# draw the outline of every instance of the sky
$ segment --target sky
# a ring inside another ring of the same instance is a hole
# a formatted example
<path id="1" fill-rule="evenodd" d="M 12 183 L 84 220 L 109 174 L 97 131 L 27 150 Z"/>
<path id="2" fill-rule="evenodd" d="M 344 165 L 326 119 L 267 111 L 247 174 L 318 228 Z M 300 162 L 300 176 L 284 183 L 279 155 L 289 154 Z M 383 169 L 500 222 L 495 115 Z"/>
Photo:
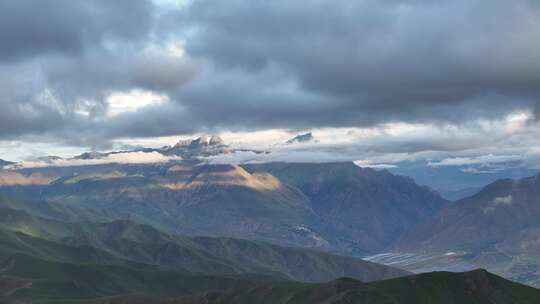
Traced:
<path id="1" fill-rule="evenodd" d="M 456 0 L 452 1 L 396 0 L 327 1 L 199 0 L 188 1 L 108 0 L 0 1 L 0 158 L 15 161 L 47 155 L 69 156 L 91 150 L 103 151 L 141 145 L 156 146 L 174 143 L 179 138 L 208 133 L 219 134 L 234 146 L 270 149 L 275 152 L 265 160 L 309 160 L 318 161 L 355 160 L 366 166 L 393 166 L 401 161 L 423 159 L 430 167 L 481 165 L 492 166 L 517 161 L 529 168 L 540 167 L 540 4 L 535 0 Z M 311 130 L 318 142 L 289 146 L 281 145 L 287 138 Z M 229 161 L 253 160 L 254 155 L 239 155 Z"/>

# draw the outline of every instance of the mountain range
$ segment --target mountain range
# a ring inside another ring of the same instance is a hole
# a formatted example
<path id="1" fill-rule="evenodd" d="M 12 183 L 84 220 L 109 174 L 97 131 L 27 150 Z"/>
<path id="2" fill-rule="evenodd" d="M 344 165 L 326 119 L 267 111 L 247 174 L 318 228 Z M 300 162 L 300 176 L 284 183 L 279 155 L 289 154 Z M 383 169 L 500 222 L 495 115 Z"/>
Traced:
<path id="1" fill-rule="evenodd" d="M 508 277 L 535 285 L 540 284 L 540 249 L 538 241 L 540 237 L 540 224 L 538 220 L 540 213 L 540 175 L 516 180 L 508 179 L 499 180 L 485 187 L 481 191 L 474 195 L 456 202 L 443 209 L 429 220 L 403 235 L 401 240 L 395 246 L 399 251 L 447 252 L 463 252 L 468 260 L 477 265 L 482 265 Z"/>
<path id="2" fill-rule="evenodd" d="M 447 202 L 428 188 L 416 185 L 412 179 L 394 175 L 389 172 L 357 167 L 353 162 L 339 163 L 308 163 L 302 164 L 272 163 L 260 165 L 216 165 L 184 162 L 142 165 L 91 166 L 64 168 L 40 168 L 6 171 L 0 174 L 18 176 L 0 186 L 0 193 L 8 197 L 36 201 L 44 201 L 58 208 L 77 208 L 100 214 L 107 219 L 124 219 L 129 216 L 167 231 L 187 235 L 223 236 L 262 240 L 284 245 L 317 248 L 336 252 L 360 254 L 376 252 L 388 246 L 403 233 L 445 206 Z M 80 212 L 81 216 L 90 212 Z"/>
<path id="3" fill-rule="evenodd" d="M 251 276 L 209 276 L 180 271 L 161 270 L 139 265 L 135 267 L 124 267 L 101 265 L 60 263 L 37 259 L 30 256 L 16 255 L 2 261 L 2 286 L 0 300 L 4 303 L 173 303 L 181 304 L 212 303 L 267 303 L 271 304 L 288 303 L 292 304 L 299 303 L 374 303 L 420 304 L 437 303 L 487 303 L 508 304 L 512 303 L 529 304 L 537 303 L 540 291 L 536 289 L 508 281 L 481 270 L 464 273 L 431 273 L 371 283 L 364 283 L 352 279 L 344 278 L 321 284 L 313 284 L 279 280 L 265 277 Z"/>
<path id="4" fill-rule="evenodd" d="M 468 303 L 534 303 L 540 296 L 539 290 L 508 281 L 482 270 L 465 273 L 453 273 L 443 272 L 414 275 L 392 268 L 363 261 L 359 259 L 342 257 L 303 249 L 288 248 L 257 242 L 224 238 L 187 238 L 165 234 L 151 227 L 127 221 L 118 221 L 107 223 L 73 223 L 50 220 L 32 216 L 22 211 L 1 209 L 0 224 L 0 302 L 5 303 L 237 303 Z M 340 276 L 364 277 L 362 281 Z M 319 280 L 330 281 L 326 283 L 306 283 Z"/>
<path id="5" fill-rule="evenodd" d="M 216 135 L 204 135 L 199 137 L 190 139 L 182 139 L 173 145 L 169 145 L 158 148 L 147 148 L 141 147 L 125 150 L 105 152 L 96 152 L 98 151 L 87 152 L 71 157 L 65 158 L 57 156 L 51 156 L 39 157 L 29 162 L 32 163 L 38 163 L 39 166 L 34 165 L 29 167 L 65 167 L 84 166 L 88 164 L 95 164 L 105 160 L 107 164 L 122 163 L 121 158 L 131 153 L 153 154 L 159 156 L 165 159 L 169 158 L 186 162 L 197 163 L 202 163 L 201 159 L 221 155 L 233 154 L 239 152 L 250 152 L 256 154 L 265 154 L 269 153 L 268 151 L 243 148 L 233 148 L 226 144 L 223 139 Z M 12 169 L 25 169 L 25 162 L 14 163 L 12 162 L 5 162 L 4 166 L 8 166 Z M 110 159 L 114 159 L 111 161 L 106 161 Z M 87 160 L 87 164 L 83 163 Z M 0 162 L 0 168 L 2 167 Z"/>
<path id="6" fill-rule="evenodd" d="M 245 165 L 246 169 L 251 172 L 267 172 L 278 178 L 284 183 L 293 186 L 301 191 L 309 200 L 311 207 L 324 223 L 331 226 L 344 239 L 354 239 L 355 248 L 359 248 L 369 252 L 379 251 L 387 247 L 403 233 L 444 207 L 448 202 L 426 187 L 419 186 L 410 178 L 394 175 L 387 171 L 367 168 L 361 168 L 350 162 L 342 163 L 274 163 L 255 165 Z"/>
<path id="7" fill-rule="evenodd" d="M 539 225 L 540 175 L 517 180 L 503 179 L 464 195 L 468 197 L 450 203 L 428 187 L 419 185 L 411 178 L 382 170 L 360 167 L 352 162 L 320 163 L 264 163 L 239 165 L 206 163 L 205 157 L 239 152 L 215 136 L 203 136 L 162 148 L 100 153 L 88 152 L 69 159 L 50 157 L 39 161 L 48 165 L 31 167 L 12 163 L 0 170 L 0 283 L 0 301 L 115 303 L 341 303 L 361 301 L 368 303 L 438 303 L 445 299 L 450 303 L 533 303 L 538 291 L 505 280 L 484 270 L 475 270 L 480 267 L 506 278 L 540 287 Z M 134 152 L 155 153 L 171 157 L 168 161 L 148 163 L 96 162 Z M 438 272 L 434 270 L 467 271 L 458 273 Z M 429 272 L 417 276 L 413 272 Z"/>
<path id="8" fill-rule="evenodd" d="M 482 303 L 536 303 L 540 295 L 537 290 L 507 281 L 483 270 L 476 270 L 465 273 L 452 273 L 444 272 L 423 274 L 414 276 L 376 282 L 367 284 L 346 278 L 324 284 L 314 285 L 285 283 L 271 284 L 263 284 L 249 288 L 235 288 L 225 291 L 215 292 L 193 300 L 181 300 L 172 303 L 222 303 L 259 303 L 264 304 L 307 303 L 350 303 L 381 304 L 385 303 L 416 304 L 447 303 L 461 303 L 465 304 Z"/>
<path id="9" fill-rule="evenodd" d="M 167 234 L 152 227 L 126 220 L 100 223 L 90 222 L 65 222 L 32 216 L 23 211 L 8 209 L 0 209 L 0 228 L 4 237 L 2 244 L 7 244 L 11 251 L 32 255 L 39 258 L 61 262 L 107 264 L 124 266 L 130 263 L 138 263 L 163 266 L 169 269 L 181 269 L 196 273 L 237 275 L 254 273 L 307 282 L 324 282 L 344 276 L 352 277 L 365 281 L 371 281 L 407 275 L 405 271 L 364 261 L 358 258 L 347 257 L 316 251 L 290 247 L 282 247 L 262 242 L 229 238 L 189 237 Z M 84 250 L 85 254 L 78 254 Z"/>
<path id="10" fill-rule="evenodd" d="M 480 164 L 446 165 L 448 166 L 441 165 L 432 160 L 407 160 L 394 163 L 387 168 L 391 173 L 412 177 L 418 184 L 428 186 L 440 193 L 446 199 L 453 201 L 468 197 L 476 193 L 485 186 L 498 180 L 507 178 L 518 179 L 534 175 L 538 173 L 537 169 L 529 167 L 521 161 L 512 161 L 495 164 L 497 165 Z"/>
<path id="11" fill-rule="evenodd" d="M 57 303 L 61 301 L 85 300 L 133 294 L 161 297 L 166 296 L 175 297 L 201 294 L 210 291 L 223 290 L 238 286 L 250 286 L 258 282 L 279 282 L 283 281 L 324 282 L 346 276 L 368 281 L 399 277 L 411 274 L 391 267 L 371 263 L 358 258 L 341 256 L 305 249 L 278 246 L 262 242 L 228 238 L 190 237 L 168 234 L 146 225 L 127 220 L 118 220 L 111 222 L 68 222 L 37 217 L 20 210 L 0 208 L 0 281 L 2 285 L 0 292 L 0 303 Z"/>

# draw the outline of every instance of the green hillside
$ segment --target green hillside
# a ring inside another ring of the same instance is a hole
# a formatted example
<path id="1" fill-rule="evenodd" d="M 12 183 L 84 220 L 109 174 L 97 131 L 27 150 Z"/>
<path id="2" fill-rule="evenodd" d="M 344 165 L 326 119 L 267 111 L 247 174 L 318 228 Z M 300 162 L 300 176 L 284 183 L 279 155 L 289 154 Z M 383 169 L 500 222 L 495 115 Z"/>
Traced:
<path id="1" fill-rule="evenodd" d="M 91 299 L 119 295 L 137 294 L 155 296 L 166 296 L 173 297 L 198 294 L 214 290 L 224 289 L 252 283 L 246 279 L 222 276 L 212 276 L 194 275 L 186 271 L 169 271 L 154 269 L 145 269 L 107 265 L 63 263 L 48 261 L 21 254 L 15 254 L 3 259 L 2 264 L 9 265 L 1 273 L 4 278 L 15 278 L 28 281 L 32 283 L 18 289 L 10 296 L 15 299 L 30 300 L 36 303 L 48 302 L 53 303 L 62 300 L 72 300 Z"/>
<path id="2" fill-rule="evenodd" d="M 101 223 L 89 222 L 65 222 L 32 216 L 21 210 L 0 209 L 0 237 L 4 238 L 4 246 L 21 253 L 30 254 L 40 258 L 62 262 L 124 265 L 128 262 L 162 266 L 172 269 L 186 269 L 192 272 L 208 274 L 248 274 L 255 273 L 309 282 L 324 282 L 344 276 L 352 277 L 365 281 L 371 281 L 407 275 L 407 272 L 394 268 L 367 262 L 358 258 L 347 257 L 311 250 L 279 246 L 261 242 L 227 238 L 197 237 L 182 237 L 168 234 L 149 226 L 126 220 Z M 19 234 L 7 233 L 11 231 Z"/>
<path id="3" fill-rule="evenodd" d="M 302 304 L 323 303 L 327 304 L 348 303 L 377 304 L 467 304 L 502 304 L 511 303 L 528 304 L 538 303 L 540 296 L 540 290 L 514 283 L 489 273 L 484 270 L 476 270 L 471 272 L 461 273 L 437 272 L 371 283 L 363 283 L 350 279 L 341 279 L 325 284 L 317 284 L 313 285 L 296 283 L 281 283 L 260 285 L 253 288 L 239 288 L 210 294 L 197 299 L 177 301 L 180 303 L 193 303 L 224 304 L 228 303 L 243 304 L 253 303 L 266 304 Z"/>
<path id="4" fill-rule="evenodd" d="M 193 277 L 187 279 L 168 274 L 172 280 L 154 290 L 142 288 L 137 294 L 82 300 L 73 299 L 54 303 L 66 303 L 111 304 L 115 303 L 130 304 L 148 303 L 163 304 L 294 304 L 341 304 L 350 303 L 375 304 L 536 304 L 540 298 L 540 290 L 514 283 L 480 269 L 464 273 L 436 272 L 371 283 L 364 283 L 352 279 L 344 278 L 321 284 L 312 284 L 293 282 L 235 280 L 230 278 L 207 278 Z M 32 287 L 18 293 L 30 298 L 42 296 L 39 291 Z M 129 289 L 146 280 L 135 277 L 124 284 Z M 215 290 L 199 295 L 189 295 L 194 291 L 198 290 L 201 283 L 207 288 Z M 160 280 L 167 276 L 161 273 L 153 275 L 152 280 Z M 177 290 L 171 290 L 170 284 L 184 284 Z M 73 286 L 63 286 L 66 292 L 74 292 Z M 121 276 L 128 273 L 114 270 L 114 274 Z M 170 294 L 187 294 L 180 297 L 171 297 Z M 151 296 L 157 292 L 161 292 L 159 297 Z M 137 275 L 140 273 L 132 272 L 128 275 Z"/>

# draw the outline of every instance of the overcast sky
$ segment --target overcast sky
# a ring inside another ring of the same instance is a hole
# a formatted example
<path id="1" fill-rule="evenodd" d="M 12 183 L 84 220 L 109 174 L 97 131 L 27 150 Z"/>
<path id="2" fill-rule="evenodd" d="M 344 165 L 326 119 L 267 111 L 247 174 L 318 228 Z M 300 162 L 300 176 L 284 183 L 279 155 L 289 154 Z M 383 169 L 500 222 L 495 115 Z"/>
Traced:
<path id="1" fill-rule="evenodd" d="M 540 111 L 540 3 L 534 0 L 458 0 L 448 1 L 398 0 L 328 1 L 198 0 L 194 1 L 106 0 L 19 0 L 0 2 L 0 158 L 19 160 L 27 157 L 53 154 L 70 155 L 86 150 L 107 150 L 121 145 L 150 143 L 156 145 L 173 142 L 177 137 L 205 133 L 219 133 L 237 145 L 273 147 L 294 134 L 313 130 L 319 143 L 278 149 L 274 157 L 295 159 L 308 153 L 314 159 L 354 159 L 380 163 L 420 157 L 437 160 L 432 165 L 451 165 L 457 162 L 522 160 L 529 166 L 537 166 L 540 161 L 540 128 L 537 122 Z"/>

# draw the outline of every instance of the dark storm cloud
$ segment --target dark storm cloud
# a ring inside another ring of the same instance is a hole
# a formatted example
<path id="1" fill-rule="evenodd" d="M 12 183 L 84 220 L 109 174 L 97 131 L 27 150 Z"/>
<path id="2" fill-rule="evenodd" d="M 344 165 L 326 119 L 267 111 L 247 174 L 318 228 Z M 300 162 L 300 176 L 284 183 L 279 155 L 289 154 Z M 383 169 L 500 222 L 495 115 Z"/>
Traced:
<path id="1" fill-rule="evenodd" d="M 369 0 L 361 1 L 288 1 L 238 0 L 228 1 L 196 0 L 178 9 L 162 7 L 150 1 L 118 1 L 23 0 L 0 1 L 0 139 L 31 136 L 83 145 L 104 145 L 112 138 L 171 135 L 190 132 L 276 128 L 305 129 L 320 127 L 371 126 L 391 121 L 446 123 L 460 124 L 480 118 L 497 118 L 517 109 L 532 110 L 540 94 L 540 7 L 536 1 L 482 1 L 478 0 L 432 1 Z M 134 112 L 107 117 L 106 97 L 112 92 L 142 89 L 169 96 L 169 103 L 142 108 Z M 186 52 L 185 57 L 171 55 L 164 47 L 169 40 L 180 41 Z"/>
<path id="2" fill-rule="evenodd" d="M 151 1 L 117 1 L 95 0 L 86 1 L 52 0 L 34 1 L 0 1 L 0 138 L 13 139 L 25 135 L 41 135 L 78 127 L 86 123 L 86 118 L 73 113 L 81 99 L 104 95 L 103 86 L 99 86 L 92 80 L 100 78 L 103 83 L 112 83 L 103 76 L 110 75 L 122 76 L 114 73 L 92 73 L 107 66 L 110 72 L 125 68 L 122 64 L 116 66 L 107 60 L 112 58 L 103 57 L 91 64 L 85 58 L 96 52 L 103 53 L 106 43 L 117 43 L 134 46 L 146 44 L 153 17 L 153 7 Z M 100 108 L 99 101 L 95 100 L 94 110 Z M 89 65 L 96 70 L 88 70 Z"/>
<path id="3" fill-rule="evenodd" d="M 123 91 L 138 88 L 157 91 L 171 91 L 190 79 L 193 75 L 194 71 L 189 62 L 178 59 L 164 52 L 135 50 L 129 55 L 107 51 L 97 52 L 81 57 L 51 61 L 47 63 L 46 74 L 48 86 L 54 88 L 57 93 L 65 96 L 63 100 L 81 97 L 88 99 L 95 99 L 103 101 L 103 95 L 115 91 Z"/>
<path id="4" fill-rule="evenodd" d="M 106 143 L 109 135 L 123 132 L 106 129 L 108 124 L 106 96 L 112 92 L 145 89 L 157 92 L 164 92 L 173 90 L 193 76 L 194 70 L 188 61 L 179 59 L 156 46 L 152 39 L 156 32 L 156 18 L 159 9 L 150 0 L 124 1 L 91 0 L 87 1 L 54 0 L 34 1 L 0 1 L 0 139 L 16 139 L 26 136 L 39 139 L 84 144 Z"/>
<path id="5" fill-rule="evenodd" d="M 150 28 L 153 7 L 150 1 L 142 0 L 131 1 L 127 0 L 112 1 L 102 0 L 77 1 L 65 0 L 42 0 L 38 1 L 24 0 L 0 1 L 0 61 L 23 59 L 29 56 L 42 55 L 46 53 L 76 53 L 84 51 L 87 47 L 94 47 L 108 40 L 119 41 L 132 41 L 143 38 Z"/>
<path id="6" fill-rule="evenodd" d="M 185 14 L 194 30 L 185 47 L 191 55 L 208 59 L 225 69 L 241 69 L 249 73 L 263 73 L 274 65 L 282 68 L 298 82 L 302 90 L 316 94 L 327 100 L 316 116 L 298 117 L 293 122 L 308 120 L 306 124 L 319 122 L 330 126 L 371 124 L 387 120 L 434 120 L 445 119 L 456 121 L 478 117 L 499 115 L 517 107 L 530 107 L 531 101 L 540 95 L 540 24 L 539 5 L 533 1 L 491 1 L 488 6 L 484 1 L 313 1 L 303 2 L 281 1 L 247 1 L 219 2 L 203 0 L 194 2 Z M 464 114 L 456 111 L 468 110 Z M 287 117 L 283 124 L 289 124 Z"/>

